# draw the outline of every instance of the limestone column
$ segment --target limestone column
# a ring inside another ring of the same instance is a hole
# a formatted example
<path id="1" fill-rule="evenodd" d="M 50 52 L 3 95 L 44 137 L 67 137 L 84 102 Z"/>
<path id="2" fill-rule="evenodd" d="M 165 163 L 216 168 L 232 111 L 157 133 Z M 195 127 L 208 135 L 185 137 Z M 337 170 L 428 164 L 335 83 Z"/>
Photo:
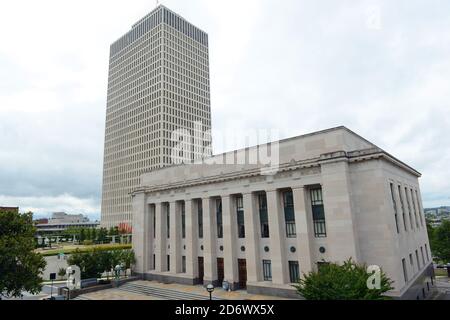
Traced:
<path id="1" fill-rule="evenodd" d="M 321 163 L 322 181 L 322 191 L 328 242 L 327 250 L 334 260 L 338 262 L 346 261 L 350 258 L 357 262 L 360 262 L 359 247 L 358 237 L 352 201 L 352 189 L 350 183 L 349 171 L 347 159 L 343 159 L 330 162 Z"/>
<path id="2" fill-rule="evenodd" d="M 156 221 L 155 222 L 156 226 L 155 231 L 155 272 L 162 272 L 167 271 L 166 247 L 167 233 L 166 212 L 165 207 L 162 203 L 155 203 L 155 217 Z"/>
<path id="3" fill-rule="evenodd" d="M 194 279 L 198 277 L 198 252 L 197 254 L 198 246 L 198 207 L 196 200 L 186 200 L 185 203 L 186 225 L 186 275 L 190 278 Z"/>
<path id="4" fill-rule="evenodd" d="M 297 244 L 297 249 L 299 260 L 299 265 L 301 277 L 313 270 L 314 266 L 314 262 L 312 260 L 312 254 L 313 250 L 312 246 L 314 233 L 312 226 L 312 218 L 311 216 L 312 212 L 308 210 L 310 206 L 307 199 L 305 187 L 301 186 L 292 188 L 294 204 Z"/>
<path id="5" fill-rule="evenodd" d="M 170 210 L 169 218 L 170 220 L 170 272 L 175 274 L 181 272 L 181 206 L 180 202 L 170 202 L 169 210 Z"/>
<path id="6" fill-rule="evenodd" d="M 136 256 L 136 262 L 134 267 L 134 271 L 139 274 L 143 274 L 148 271 L 149 265 L 149 256 L 152 245 L 149 238 L 148 218 L 147 198 L 145 193 L 141 193 L 134 195 L 132 201 L 133 215 L 132 222 L 132 231 L 133 235 L 132 240 L 132 246 Z"/>
<path id="7" fill-rule="evenodd" d="M 281 202 L 278 190 L 270 190 L 266 191 L 269 223 L 270 247 L 270 251 L 272 270 L 272 283 L 277 284 L 284 284 L 288 283 L 288 269 L 285 248 L 285 229 L 283 211 L 281 207 Z"/>
<path id="8" fill-rule="evenodd" d="M 216 244 L 217 234 L 216 217 L 216 213 L 213 199 L 209 198 L 203 198 L 203 219 L 204 237 L 203 242 L 204 248 L 203 252 L 204 262 L 204 284 L 213 283 L 215 286 L 217 283 L 217 265 Z"/>
<path id="9" fill-rule="evenodd" d="M 224 280 L 229 282 L 233 290 L 237 288 L 239 280 L 238 277 L 238 265 L 236 248 L 237 232 L 237 215 L 235 206 L 233 202 L 233 197 L 226 195 L 222 197 L 222 205 L 223 227 L 223 235 L 224 257 Z"/>
<path id="10" fill-rule="evenodd" d="M 260 232 L 259 213 L 257 210 L 255 196 L 251 193 L 243 194 L 244 217 L 245 231 L 246 255 L 247 270 L 251 271 L 246 273 L 248 282 L 257 282 L 262 280 L 262 266 L 261 268 L 262 261 L 260 258 L 259 246 Z"/>

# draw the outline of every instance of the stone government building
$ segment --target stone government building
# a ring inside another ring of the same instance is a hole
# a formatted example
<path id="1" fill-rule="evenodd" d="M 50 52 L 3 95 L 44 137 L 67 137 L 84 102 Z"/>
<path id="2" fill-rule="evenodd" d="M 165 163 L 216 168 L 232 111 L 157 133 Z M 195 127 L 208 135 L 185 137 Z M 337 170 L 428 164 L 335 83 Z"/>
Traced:
<path id="1" fill-rule="evenodd" d="M 424 299 L 434 282 L 431 257 L 418 179 L 420 173 L 345 127 L 339 127 L 279 141 L 280 170 L 274 175 L 262 175 L 261 164 L 242 164 L 210 165 L 201 160 L 188 164 L 163 168 L 141 175 L 140 185 L 132 194 L 133 222 L 133 246 L 137 259 L 134 272 L 146 279 L 187 284 L 212 283 L 218 286 L 227 281 L 233 289 L 242 288 L 250 292 L 292 297 L 296 296 L 291 284 L 304 274 L 317 268 L 323 262 L 341 262 L 351 257 L 358 262 L 380 266 L 394 282 L 395 289 L 390 293 L 394 298 L 411 299 Z M 210 160 L 218 160 L 254 151 L 261 146 L 254 147 L 213 156 Z"/>

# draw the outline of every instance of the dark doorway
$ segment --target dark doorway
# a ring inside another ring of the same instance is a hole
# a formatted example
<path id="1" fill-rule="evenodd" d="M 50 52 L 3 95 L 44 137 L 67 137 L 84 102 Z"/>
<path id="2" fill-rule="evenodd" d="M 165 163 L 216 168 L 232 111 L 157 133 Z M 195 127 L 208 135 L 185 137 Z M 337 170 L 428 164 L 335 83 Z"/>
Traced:
<path id="1" fill-rule="evenodd" d="M 246 289 L 247 277 L 246 260 L 244 259 L 238 259 L 238 268 L 239 284 L 239 288 L 242 289 Z"/>
<path id="2" fill-rule="evenodd" d="M 204 261 L 203 257 L 198 257 L 198 273 L 199 283 L 202 284 L 203 284 L 204 272 Z"/>
<path id="3" fill-rule="evenodd" d="M 222 258 L 217 258 L 217 269 L 218 285 L 221 287 L 224 279 L 224 259 Z"/>

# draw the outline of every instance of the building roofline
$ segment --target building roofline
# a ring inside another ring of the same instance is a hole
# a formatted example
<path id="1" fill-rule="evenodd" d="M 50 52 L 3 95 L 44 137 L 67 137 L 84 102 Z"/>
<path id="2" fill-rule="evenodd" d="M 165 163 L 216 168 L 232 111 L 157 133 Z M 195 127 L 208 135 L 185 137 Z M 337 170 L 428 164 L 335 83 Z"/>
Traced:
<path id="1" fill-rule="evenodd" d="M 323 154 L 318 157 L 310 159 L 305 159 L 293 162 L 281 163 L 278 172 L 283 172 L 301 169 L 305 169 L 319 166 L 324 163 L 331 162 L 342 161 L 355 162 L 381 159 L 401 168 L 418 177 L 422 175 L 412 168 L 406 165 L 383 150 L 377 147 L 347 152 L 345 151 L 339 151 Z M 144 192 L 156 192 L 174 189 L 184 188 L 189 186 L 202 185 L 252 177 L 261 175 L 261 168 L 251 168 L 249 169 L 206 177 L 195 178 L 156 186 L 140 186 L 128 194 L 133 195 Z"/>
<path id="2" fill-rule="evenodd" d="M 286 138 L 279 140 L 269 141 L 258 145 L 254 145 L 246 147 L 220 153 L 216 154 L 203 158 L 196 159 L 190 162 L 178 164 L 169 165 L 164 167 L 153 169 L 142 174 L 146 174 L 164 170 L 171 168 L 183 166 L 189 164 L 202 164 L 198 161 L 204 161 L 207 159 L 211 159 L 217 157 L 224 156 L 228 154 L 240 152 L 252 149 L 257 148 L 262 145 L 273 143 L 277 142 L 281 144 L 281 143 L 288 142 L 294 140 L 327 133 L 340 130 L 344 130 L 356 136 L 360 139 L 366 142 L 372 146 L 378 148 L 378 147 L 366 139 L 357 134 L 344 126 L 338 126 L 334 127 L 321 130 L 308 133 Z"/>

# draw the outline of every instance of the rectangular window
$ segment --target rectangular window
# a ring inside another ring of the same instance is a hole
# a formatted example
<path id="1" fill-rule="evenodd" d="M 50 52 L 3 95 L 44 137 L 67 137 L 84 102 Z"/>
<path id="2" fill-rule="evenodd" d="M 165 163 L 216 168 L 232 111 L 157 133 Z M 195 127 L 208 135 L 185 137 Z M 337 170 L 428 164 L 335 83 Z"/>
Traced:
<path id="1" fill-rule="evenodd" d="M 405 283 L 409 282 L 408 281 L 408 275 L 407 271 L 406 260 L 404 259 L 402 259 L 402 263 L 404 278 Z"/>
<path id="2" fill-rule="evenodd" d="M 186 231 L 185 218 L 185 202 L 181 203 L 181 214 L 182 230 L 182 239 L 185 239 L 186 235 Z"/>
<path id="3" fill-rule="evenodd" d="M 167 271 L 170 271 L 170 255 L 167 255 Z"/>
<path id="4" fill-rule="evenodd" d="M 429 262 L 429 258 L 428 247 L 426 243 L 425 245 L 425 251 L 427 259 L 427 262 Z"/>
<path id="5" fill-rule="evenodd" d="M 272 279 L 271 262 L 270 260 L 263 260 L 263 273 L 264 281 L 271 281 Z"/>
<path id="6" fill-rule="evenodd" d="M 390 186 L 392 201 L 394 212 L 395 221 L 397 233 L 400 233 L 399 229 L 398 220 L 398 215 L 395 196 L 394 190 L 394 186 L 392 182 L 390 185 Z"/>
<path id="7" fill-rule="evenodd" d="M 241 196 L 237 196 L 236 199 L 237 222 L 238 228 L 238 237 L 241 238 L 245 238 L 245 231 L 244 214 L 243 201 L 243 197 Z"/>
<path id="8" fill-rule="evenodd" d="M 419 196 L 417 190 L 415 190 L 415 193 L 418 206 L 419 214 L 421 224 L 422 228 L 424 226 L 423 222 L 422 209 Z"/>
<path id="9" fill-rule="evenodd" d="M 414 270 L 414 265 L 413 258 L 412 254 L 409 254 L 409 258 L 411 267 L 411 270 L 415 271 Z"/>
<path id="10" fill-rule="evenodd" d="M 425 265 L 425 260 L 424 256 L 423 247 L 421 246 L 420 248 L 421 254 L 423 265 L 424 267 Z"/>
<path id="11" fill-rule="evenodd" d="M 202 239 L 203 237 L 203 221 L 202 204 L 202 200 L 198 200 L 198 235 L 199 239 Z"/>
<path id="12" fill-rule="evenodd" d="M 408 215 L 409 217 L 411 230 L 415 229 L 414 228 L 412 216 L 412 212 L 410 203 L 410 199 L 408 195 L 408 188 L 405 187 L 404 192 L 405 190 L 405 195 L 407 203 L 408 209 Z"/>
<path id="13" fill-rule="evenodd" d="M 182 273 L 186 273 L 186 256 L 182 256 Z"/>
<path id="14" fill-rule="evenodd" d="M 286 230 L 286 237 L 290 238 L 295 237 L 296 237 L 296 232 L 295 217 L 294 208 L 293 195 L 292 191 L 288 191 L 283 193 L 283 201 L 284 211 Z"/>
<path id="15" fill-rule="evenodd" d="M 221 199 L 216 199 L 216 210 L 217 228 L 217 238 L 223 238 L 223 231 L 222 212 L 222 203 Z"/>
<path id="16" fill-rule="evenodd" d="M 166 231 L 167 229 L 167 238 L 170 238 L 170 213 L 169 204 L 167 207 L 166 221 L 167 227 Z"/>
<path id="17" fill-rule="evenodd" d="M 299 265 L 298 261 L 289 261 L 289 268 L 290 282 L 292 283 L 296 283 L 298 282 L 300 278 Z"/>
<path id="18" fill-rule="evenodd" d="M 264 238 L 269 238 L 269 225 L 268 218 L 267 205 L 267 201 L 266 194 L 259 194 L 258 196 L 259 210 L 260 219 L 261 233 L 261 237 Z"/>
<path id="19" fill-rule="evenodd" d="M 153 254 L 153 270 L 157 269 L 156 268 L 156 256 L 157 255 Z"/>
<path id="20" fill-rule="evenodd" d="M 411 200 L 413 205 L 414 214 L 417 230 L 419 227 L 419 220 L 417 214 L 416 202 L 415 202 L 413 189 L 410 189 Z"/>
<path id="21" fill-rule="evenodd" d="M 156 212 L 157 211 L 153 210 L 153 237 L 155 240 L 156 236 Z"/>
<path id="22" fill-rule="evenodd" d="M 323 201 L 322 188 L 316 188 L 311 190 L 310 189 L 313 219 L 314 231 L 315 237 L 326 237 L 326 230 L 325 217 Z"/>
<path id="23" fill-rule="evenodd" d="M 416 259 L 418 268 L 419 271 L 421 268 L 421 267 L 419 259 L 418 250 L 415 250 Z"/>
<path id="24" fill-rule="evenodd" d="M 402 186 L 398 185 L 398 191 L 400 202 L 402 213 L 403 222 L 405 231 L 407 231 L 407 227 L 405 213 L 405 209 L 404 205 L 403 196 L 401 191 L 401 187 Z"/>

